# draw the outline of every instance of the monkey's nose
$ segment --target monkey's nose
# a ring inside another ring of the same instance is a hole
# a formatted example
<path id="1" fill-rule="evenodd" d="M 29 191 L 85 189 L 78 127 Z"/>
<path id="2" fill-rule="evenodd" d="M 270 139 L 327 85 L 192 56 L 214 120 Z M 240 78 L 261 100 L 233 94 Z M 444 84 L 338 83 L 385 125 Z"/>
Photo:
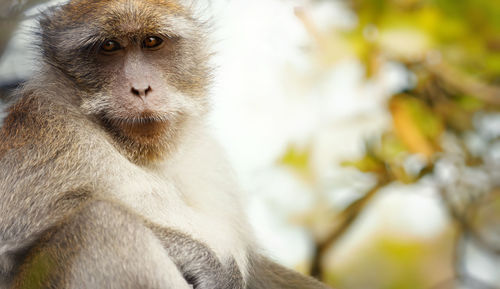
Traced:
<path id="1" fill-rule="evenodd" d="M 152 89 L 149 85 L 148 87 L 144 89 L 140 89 L 133 87 L 131 89 L 132 94 L 133 94 L 139 97 L 143 97 L 148 96 L 146 95 L 152 91 Z"/>

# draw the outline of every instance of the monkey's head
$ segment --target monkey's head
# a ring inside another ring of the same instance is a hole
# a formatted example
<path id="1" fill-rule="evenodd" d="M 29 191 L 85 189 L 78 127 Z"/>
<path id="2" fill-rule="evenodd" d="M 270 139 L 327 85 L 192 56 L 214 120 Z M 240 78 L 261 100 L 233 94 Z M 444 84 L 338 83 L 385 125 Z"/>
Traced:
<path id="1" fill-rule="evenodd" d="M 44 61 L 54 68 L 77 88 L 79 95 L 80 107 L 86 114 L 96 116 L 108 130 L 123 144 L 129 147 L 134 159 L 159 157 L 175 143 L 175 139 L 188 119 L 197 119 L 206 112 L 208 106 L 206 96 L 210 82 L 209 53 L 206 45 L 204 24 L 194 18 L 189 9 L 174 0 L 107 0 L 81 1 L 77 0 L 48 11 L 40 21 L 41 30 L 40 35 Z"/>

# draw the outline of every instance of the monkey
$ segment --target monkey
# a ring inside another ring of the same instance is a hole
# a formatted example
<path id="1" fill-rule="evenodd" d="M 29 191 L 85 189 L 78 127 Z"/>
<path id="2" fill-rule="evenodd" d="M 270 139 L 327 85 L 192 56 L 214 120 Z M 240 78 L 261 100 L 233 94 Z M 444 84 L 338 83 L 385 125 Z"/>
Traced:
<path id="1" fill-rule="evenodd" d="M 328 288 L 320 282 L 278 265 L 262 254 L 253 239 L 251 229 L 243 212 L 238 186 L 222 149 L 209 133 L 205 118 L 210 108 L 209 91 L 212 80 L 211 54 L 207 39 L 207 24 L 198 18 L 190 6 L 177 0 L 74 0 L 43 12 L 39 20 L 38 43 L 41 52 L 38 71 L 16 91 L 0 130 L 0 288 L 167 288 L 226 289 Z"/>

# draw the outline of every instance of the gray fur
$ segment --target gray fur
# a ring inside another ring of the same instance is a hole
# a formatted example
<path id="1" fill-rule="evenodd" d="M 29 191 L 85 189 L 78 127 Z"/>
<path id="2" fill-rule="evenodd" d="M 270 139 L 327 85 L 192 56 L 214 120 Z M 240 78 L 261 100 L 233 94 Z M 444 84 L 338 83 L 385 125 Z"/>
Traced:
<path id="1" fill-rule="evenodd" d="M 160 239 L 167 252 L 182 273 L 185 279 L 197 289 L 207 289 L 211 288 L 226 289 L 244 289 L 244 283 L 242 275 L 236 263 L 232 259 L 222 264 L 218 259 L 214 252 L 204 244 L 191 238 L 183 233 L 167 228 L 158 227 L 153 225 L 152 230 Z"/>
<path id="2" fill-rule="evenodd" d="M 18 270 L 18 274 L 13 282 L 12 288 L 45 288 L 62 289 L 83 288 L 87 289 L 100 288 L 151 288 L 190 288 L 177 268 L 163 249 L 162 245 L 152 231 L 143 225 L 139 218 L 123 209 L 120 205 L 105 201 L 93 201 L 85 205 L 56 227 L 42 235 L 37 245 L 31 249 L 29 257 Z"/>

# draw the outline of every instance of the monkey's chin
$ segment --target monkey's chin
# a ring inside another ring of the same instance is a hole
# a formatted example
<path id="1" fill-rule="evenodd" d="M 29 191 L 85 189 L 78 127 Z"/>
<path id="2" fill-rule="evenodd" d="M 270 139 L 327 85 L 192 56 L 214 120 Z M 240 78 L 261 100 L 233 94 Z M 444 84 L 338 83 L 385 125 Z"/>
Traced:
<path id="1" fill-rule="evenodd" d="M 126 135 L 131 136 L 135 139 L 143 139 L 144 142 L 147 139 L 155 139 L 160 137 L 164 135 L 168 128 L 168 122 L 164 121 L 151 121 L 147 120 L 143 122 L 124 123 L 119 127 Z"/>

